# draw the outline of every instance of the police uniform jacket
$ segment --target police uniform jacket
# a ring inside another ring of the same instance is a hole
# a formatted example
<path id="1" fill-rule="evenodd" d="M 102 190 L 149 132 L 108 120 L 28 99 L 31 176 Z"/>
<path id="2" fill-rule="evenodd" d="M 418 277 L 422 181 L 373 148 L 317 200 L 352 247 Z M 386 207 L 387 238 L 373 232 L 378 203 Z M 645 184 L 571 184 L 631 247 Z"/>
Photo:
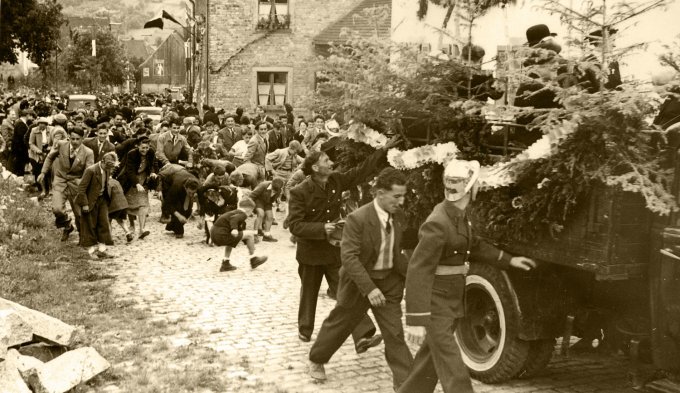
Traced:
<path id="1" fill-rule="evenodd" d="M 340 211 L 342 204 L 342 192 L 365 181 L 369 176 L 377 170 L 384 159 L 386 152 L 382 149 L 377 151 L 357 167 L 345 172 L 333 172 L 329 177 L 324 189 L 309 177 L 290 191 L 289 213 L 288 220 L 291 233 L 297 238 L 297 247 L 296 258 L 300 264 L 315 265 L 324 265 L 337 262 L 337 258 L 330 258 L 335 254 L 339 254 L 339 249 L 327 242 L 324 224 L 337 221 L 340 217 Z"/>
<path id="2" fill-rule="evenodd" d="M 473 235 L 471 225 L 464 211 L 459 209 L 451 202 L 445 201 L 437 204 L 419 231 L 419 242 L 409 262 L 406 281 L 406 324 L 412 326 L 423 326 L 428 324 L 430 318 L 433 292 L 449 295 L 457 294 L 455 303 L 450 305 L 455 317 L 462 317 L 464 313 L 463 297 L 465 286 L 464 274 L 452 284 L 450 280 L 436 280 L 435 275 L 438 265 L 454 266 L 465 265 L 468 261 L 488 263 L 500 268 L 507 268 L 512 256 Z"/>

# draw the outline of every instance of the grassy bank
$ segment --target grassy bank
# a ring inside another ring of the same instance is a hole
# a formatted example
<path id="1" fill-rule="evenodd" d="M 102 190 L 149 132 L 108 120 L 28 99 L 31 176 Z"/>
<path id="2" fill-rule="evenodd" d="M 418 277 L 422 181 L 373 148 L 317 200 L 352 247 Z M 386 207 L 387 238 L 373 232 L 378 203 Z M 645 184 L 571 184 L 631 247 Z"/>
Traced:
<path id="1" fill-rule="evenodd" d="M 251 392 L 269 392 L 278 390 L 249 376 L 248 363 L 204 346 L 208 334 L 186 330 L 181 321 L 160 319 L 128 302 L 117 301 L 113 296 L 110 287 L 115 279 L 104 270 L 105 261 L 89 261 L 86 252 L 72 241 L 65 243 L 59 241 L 60 233 L 54 227 L 49 205 L 32 201 L 16 182 L 0 180 L 0 296 L 46 313 L 78 327 L 78 346 L 94 346 L 112 365 L 111 369 L 83 386 L 77 387 L 76 392 L 223 392 L 228 391 Z"/>

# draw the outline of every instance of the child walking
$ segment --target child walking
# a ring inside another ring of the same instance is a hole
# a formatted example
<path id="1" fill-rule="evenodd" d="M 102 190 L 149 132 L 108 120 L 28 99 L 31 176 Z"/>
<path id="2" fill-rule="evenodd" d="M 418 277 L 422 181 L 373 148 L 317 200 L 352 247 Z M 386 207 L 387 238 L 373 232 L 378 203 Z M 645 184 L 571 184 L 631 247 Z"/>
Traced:
<path id="1" fill-rule="evenodd" d="M 238 208 L 221 215 L 215 222 L 211 230 L 211 236 L 213 243 L 218 246 L 225 246 L 225 252 L 219 272 L 232 271 L 237 268 L 230 263 L 230 257 L 232 249 L 237 246 L 239 242 L 245 243 L 249 250 L 251 268 L 254 269 L 267 261 L 268 257 L 255 255 L 255 244 L 256 232 L 251 230 L 245 230 L 247 217 L 252 214 L 255 207 L 254 201 L 248 198 L 242 198 L 238 204 Z"/>

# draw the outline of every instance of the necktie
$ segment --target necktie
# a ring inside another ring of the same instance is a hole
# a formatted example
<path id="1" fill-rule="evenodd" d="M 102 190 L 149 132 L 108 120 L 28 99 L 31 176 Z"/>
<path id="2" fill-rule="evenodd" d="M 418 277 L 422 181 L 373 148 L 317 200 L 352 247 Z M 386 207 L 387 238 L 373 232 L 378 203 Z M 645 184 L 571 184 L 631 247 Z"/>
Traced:
<path id="1" fill-rule="evenodd" d="M 385 229 L 386 236 L 384 242 L 385 242 L 383 256 L 382 265 L 382 269 L 388 269 L 392 268 L 390 261 L 392 250 L 392 243 L 391 228 L 390 221 L 392 215 L 388 214 L 388 218 L 386 222 Z"/>

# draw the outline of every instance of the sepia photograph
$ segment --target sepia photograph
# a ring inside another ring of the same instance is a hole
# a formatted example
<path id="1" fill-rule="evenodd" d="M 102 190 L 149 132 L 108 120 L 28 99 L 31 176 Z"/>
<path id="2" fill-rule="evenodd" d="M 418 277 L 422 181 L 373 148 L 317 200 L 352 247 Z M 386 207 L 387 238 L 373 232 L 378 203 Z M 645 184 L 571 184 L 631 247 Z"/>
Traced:
<path id="1" fill-rule="evenodd" d="M 680 393 L 680 0 L 0 0 L 0 393 Z"/>

